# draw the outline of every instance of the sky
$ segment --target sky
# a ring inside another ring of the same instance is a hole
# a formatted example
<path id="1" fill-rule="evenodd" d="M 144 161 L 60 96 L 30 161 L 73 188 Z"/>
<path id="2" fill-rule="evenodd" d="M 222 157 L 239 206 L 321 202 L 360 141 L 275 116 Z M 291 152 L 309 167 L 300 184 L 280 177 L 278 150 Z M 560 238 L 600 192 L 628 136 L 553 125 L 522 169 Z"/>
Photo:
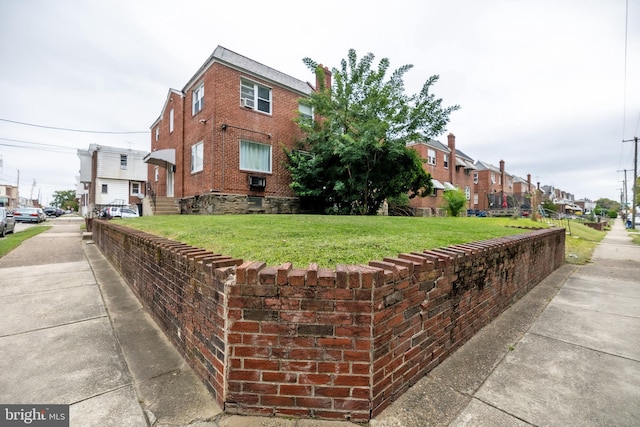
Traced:
<path id="1" fill-rule="evenodd" d="M 446 106 L 459 105 L 444 134 L 436 138 L 446 144 L 448 132 L 456 135 L 456 147 L 470 157 L 498 166 L 503 159 L 508 173 L 571 193 L 577 200 L 607 198 L 620 201 L 626 175 L 629 201 L 631 196 L 635 143 L 627 142 L 640 134 L 640 0 L 365 0 L 306 2 L 289 0 L 220 2 L 200 0 L 0 0 L 0 184 L 19 185 L 20 195 L 49 204 L 55 191 L 74 190 L 80 166 L 77 150 L 96 144 L 150 151 L 150 127 L 159 116 L 170 87 L 180 90 L 219 45 L 301 80 L 315 83 L 315 77 L 302 61 L 306 57 L 335 69 L 353 48 L 359 58 L 371 52 L 376 59 L 389 58 L 391 71 L 408 64 L 414 65 L 404 78 L 406 93 L 418 93 L 430 75 L 440 76 L 432 91 Z"/>

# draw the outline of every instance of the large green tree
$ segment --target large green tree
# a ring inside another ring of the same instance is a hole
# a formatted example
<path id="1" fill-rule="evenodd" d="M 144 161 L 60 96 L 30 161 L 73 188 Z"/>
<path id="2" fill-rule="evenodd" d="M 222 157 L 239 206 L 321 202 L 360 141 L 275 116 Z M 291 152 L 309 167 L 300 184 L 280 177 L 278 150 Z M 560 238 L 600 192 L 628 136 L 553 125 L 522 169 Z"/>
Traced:
<path id="1" fill-rule="evenodd" d="M 430 87 L 439 80 L 437 75 L 429 77 L 418 94 L 406 95 L 403 78 L 413 65 L 405 65 L 392 72 L 388 79 L 389 61 L 386 57 L 374 68 L 374 55 L 370 53 L 358 60 L 355 50 L 350 49 L 346 60 L 341 60 L 341 70 L 332 69 L 332 87 L 325 87 L 325 70 L 309 57 L 302 60 L 316 75 L 320 86 L 309 98 L 302 101 L 312 107 L 317 120 L 300 117 L 297 122 L 307 137 L 300 143 L 299 150 L 287 151 L 289 170 L 292 176 L 292 187 L 298 196 L 313 200 L 317 208 L 344 214 L 376 214 L 385 199 L 407 193 L 412 197 L 428 195 L 432 190 L 431 176 L 423 169 L 422 160 L 414 150 L 407 148 L 407 142 L 427 140 L 444 132 L 451 113 L 460 106 L 442 107 L 442 100 L 430 93 Z"/>
<path id="2" fill-rule="evenodd" d="M 79 210 L 78 209 L 78 202 L 76 199 L 76 190 L 63 190 L 59 191 L 55 191 L 53 194 L 53 200 L 52 205 L 60 208 L 65 209 L 69 208 L 75 211 Z"/>

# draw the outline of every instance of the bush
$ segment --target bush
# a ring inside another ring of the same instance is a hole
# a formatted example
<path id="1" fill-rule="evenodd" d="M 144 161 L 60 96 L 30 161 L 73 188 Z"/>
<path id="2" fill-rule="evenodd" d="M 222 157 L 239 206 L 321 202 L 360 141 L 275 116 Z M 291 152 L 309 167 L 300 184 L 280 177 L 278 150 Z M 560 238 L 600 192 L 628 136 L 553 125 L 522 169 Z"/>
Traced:
<path id="1" fill-rule="evenodd" d="M 451 190 L 445 191 L 443 196 L 446 202 L 443 207 L 446 209 L 450 216 L 458 216 L 461 211 L 465 209 L 466 205 L 466 196 L 464 192 L 459 189 Z"/>

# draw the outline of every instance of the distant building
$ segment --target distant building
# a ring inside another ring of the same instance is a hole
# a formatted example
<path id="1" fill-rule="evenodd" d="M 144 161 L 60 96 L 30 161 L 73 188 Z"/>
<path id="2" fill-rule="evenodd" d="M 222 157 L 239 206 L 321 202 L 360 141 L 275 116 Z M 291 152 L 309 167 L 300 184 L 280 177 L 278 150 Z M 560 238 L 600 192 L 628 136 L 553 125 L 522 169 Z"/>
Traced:
<path id="1" fill-rule="evenodd" d="M 81 163 L 79 181 L 77 187 L 77 195 L 80 199 L 81 212 L 85 215 L 102 206 L 111 204 L 120 205 L 127 205 L 132 204 L 141 205 L 141 200 L 144 196 L 147 171 L 147 167 L 143 160 L 147 152 L 92 144 L 87 150 L 78 149 L 77 154 Z"/>

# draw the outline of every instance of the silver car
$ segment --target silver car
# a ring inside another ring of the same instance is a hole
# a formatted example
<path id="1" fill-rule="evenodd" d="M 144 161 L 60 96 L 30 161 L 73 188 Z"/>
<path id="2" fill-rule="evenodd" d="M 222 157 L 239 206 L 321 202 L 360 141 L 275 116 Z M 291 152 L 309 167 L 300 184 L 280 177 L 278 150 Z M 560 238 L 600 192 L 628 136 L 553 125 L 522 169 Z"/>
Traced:
<path id="1" fill-rule="evenodd" d="M 13 233 L 15 230 L 15 219 L 12 213 L 8 211 L 6 207 L 0 207 L 0 237 L 5 237 L 9 233 Z"/>

